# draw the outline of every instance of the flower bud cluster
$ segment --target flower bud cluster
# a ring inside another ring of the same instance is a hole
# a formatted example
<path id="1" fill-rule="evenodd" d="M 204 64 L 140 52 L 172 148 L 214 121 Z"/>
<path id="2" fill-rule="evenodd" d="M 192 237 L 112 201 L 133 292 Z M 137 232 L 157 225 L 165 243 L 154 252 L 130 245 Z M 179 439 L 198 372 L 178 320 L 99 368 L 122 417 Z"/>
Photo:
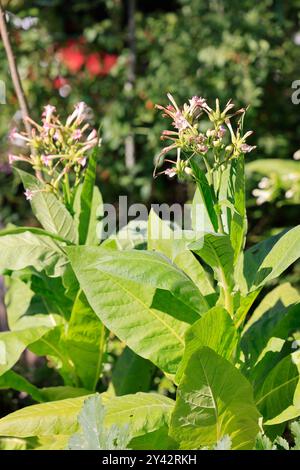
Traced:
<path id="1" fill-rule="evenodd" d="M 32 127 L 30 135 L 24 132 L 19 132 L 14 128 L 10 133 L 10 139 L 12 143 L 21 142 L 29 148 L 29 155 L 9 155 L 9 163 L 13 164 L 18 161 L 22 161 L 26 162 L 32 166 L 39 178 L 45 185 L 43 190 L 48 191 L 52 191 L 58 195 L 62 194 L 62 186 L 67 177 L 69 184 L 69 176 L 74 187 L 78 185 L 83 175 L 83 170 L 86 165 L 89 151 L 97 145 L 99 141 L 96 130 L 90 128 L 90 124 L 86 122 L 87 116 L 87 106 L 82 102 L 76 104 L 73 112 L 67 118 L 65 123 L 62 123 L 59 117 L 56 113 L 56 108 L 49 104 L 44 107 L 41 124 L 38 123 L 27 117 Z M 32 191 L 26 189 L 25 193 L 26 199 L 30 199 L 34 196 Z"/>
<path id="2" fill-rule="evenodd" d="M 255 147 L 247 144 L 246 140 L 252 133 L 252 131 L 246 132 L 246 135 L 241 135 L 240 124 L 236 131 L 233 130 L 230 119 L 236 115 L 244 116 L 246 109 L 240 109 L 233 113 L 234 104 L 230 101 L 226 104 L 224 110 L 220 110 L 220 104 L 217 98 L 215 108 L 213 110 L 202 97 L 194 96 L 180 108 L 179 107 L 171 94 L 168 94 L 170 104 L 165 107 L 160 105 L 156 105 L 157 108 L 163 111 L 163 117 L 171 118 L 173 126 L 176 130 L 163 130 L 161 140 L 167 140 L 172 142 L 159 153 L 158 162 L 162 159 L 175 165 L 175 166 L 162 172 L 172 177 L 176 175 L 193 174 L 188 164 L 190 158 L 196 155 L 202 157 L 204 161 L 210 160 L 212 167 L 225 163 L 234 158 L 238 158 L 240 155 L 251 152 Z M 212 125 L 206 132 L 201 130 L 201 118 L 206 116 Z M 166 160 L 165 155 L 174 150 L 177 150 L 177 161 Z M 182 156 L 185 164 L 182 163 Z"/>

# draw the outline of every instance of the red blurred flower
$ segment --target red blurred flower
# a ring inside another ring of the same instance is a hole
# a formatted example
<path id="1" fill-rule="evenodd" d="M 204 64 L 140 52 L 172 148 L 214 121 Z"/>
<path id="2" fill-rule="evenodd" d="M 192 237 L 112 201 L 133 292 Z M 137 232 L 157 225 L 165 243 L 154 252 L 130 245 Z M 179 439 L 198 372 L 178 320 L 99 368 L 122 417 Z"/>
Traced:
<path id="1" fill-rule="evenodd" d="M 118 56 L 114 54 L 109 54 L 105 53 L 103 59 L 103 73 L 104 75 L 108 74 L 117 62 L 118 58 Z"/>
<path id="2" fill-rule="evenodd" d="M 101 57 L 99 53 L 96 52 L 94 53 L 89 54 L 86 60 L 86 67 L 90 75 L 94 76 L 101 75 L 103 71 L 103 69 L 101 61 Z"/>
<path id="3" fill-rule="evenodd" d="M 59 89 L 61 88 L 68 83 L 66 79 L 63 77 L 59 76 L 57 77 L 53 80 L 53 84 L 54 88 L 58 90 Z"/>
<path id="4" fill-rule="evenodd" d="M 83 65 L 85 61 L 85 55 L 80 41 L 69 40 L 65 47 L 60 48 L 58 51 L 59 56 L 61 60 L 72 73 L 75 73 L 79 71 Z"/>

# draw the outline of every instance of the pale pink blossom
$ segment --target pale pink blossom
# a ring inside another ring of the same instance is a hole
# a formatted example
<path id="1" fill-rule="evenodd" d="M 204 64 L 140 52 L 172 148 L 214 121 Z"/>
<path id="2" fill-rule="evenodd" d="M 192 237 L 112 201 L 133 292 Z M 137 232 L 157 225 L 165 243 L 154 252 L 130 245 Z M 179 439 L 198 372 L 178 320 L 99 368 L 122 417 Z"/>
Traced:
<path id="1" fill-rule="evenodd" d="M 28 189 L 26 189 L 24 193 L 24 194 L 26 198 L 26 200 L 32 200 L 33 194 L 34 194 L 33 191 L 32 191 Z"/>
<path id="2" fill-rule="evenodd" d="M 44 107 L 44 111 L 42 115 L 42 116 L 48 124 L 49 123 L 51 119 L 54 112 L 56 112 L 56 107 L 49 104 L 45 106 Z"/>
<path id="3" fill-rule="evenodd" d="M 244 143 L 240 146 L 240 150 L 244 153 L 248 153 L 255 149 L 257 147 L 255 146 L 251 146 L 245 143 Z"/>
<path id="4" fill-rule="evenodd" d="M 164 173 L 166 175 L 170 177 L 171 178 L 175 177 L 177 173 L 177 172 L 176 168 L 169 168 L 165 170 Z"/>
<path id="5" fill-rule="evenodd" d="M 82 137 L 82 133 L 80 129 L 76 129 L 73 133 L 72 135 L 72 139 L 74 140 L 78 140 Z"/>
<path id="6" fill-rule="evenodd" d="M 12 165 L 15 161 L 19 160 L 19 157 L 15 155 L 11 154 L 9 154 L 8 157 L 9 164 Z"/>
<path id="7" fill-rule="evenodd" d="M 87 138 L 87 141 L 90 141 L 96 138 L 97 138 L 97 132 L 94 128 L 90 133 Z"/>
<path id="8" fill-rule="evenodd" d="M 183 130 L 190 126 L 187 120 L 180 111 L 177 111 L 174 118 L 173 125 L 173 126 L 179 130 Z"/>
<path id="9" fill-rule="evenodd" d="M 45 166 L 49 166 L 50 164 L 51 159 L 50 156 L 44 155 L 42 155 L 41 158 L 42 162 Z"/>
<path id="10" fill-rule="evenodd" d="M 86 165 L 87 159 L 86 157 L 82 157 L 78 159 L 78 163 L 83 167 Z"/>

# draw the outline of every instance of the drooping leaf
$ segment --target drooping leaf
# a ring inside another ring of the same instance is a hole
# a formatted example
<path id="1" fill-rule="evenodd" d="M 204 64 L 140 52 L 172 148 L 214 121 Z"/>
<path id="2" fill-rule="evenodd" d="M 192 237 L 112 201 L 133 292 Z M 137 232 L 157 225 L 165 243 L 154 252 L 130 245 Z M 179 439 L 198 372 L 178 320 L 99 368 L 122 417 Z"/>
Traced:
<path id="1" fill-rule="evenodd" d="M 135 250 L 116 252 L 100 248 L 86 247 L 69 247 L 67 251 L 71 260 L 76 260 L 76 267 L 79 259 L 83 263 L 83 267 L 87 265 L 85 258 L 89 260 L 88 264 L 90 268 L 94 268 L 106 274 L 126 280 L 135 282 L 142 285 L 149 286 L 168 291 L 179 301 L 183 303 L 188 309 L 198 314 L 206 311 L 208 306 L 206 301 L 189 277 L 174 265 L 165 257 L 157 253 L 140 250 Z M 79 271 L 75 269 L 76 275 Z"/>
<path id="2" fill-rule="evenodd" d="M 44 335 L 50 329 L 46 327 L 41 326 L 34 328 L 28 328 L 23 330 L 2 332 L 0 334 L 0 375 L 4 374 L 7 371 L 17 362 L 20 356 L 27 346 L 36 341 Z"/>
<path id="3" fill-rule="evenodd" d="M 287 408 L 281 413 L 272 419 L 268 420 L 263 424 L 266 426 L 276 426 L 296 418 L 300 416 L 300 408 L 293 405 L 292 405 Z"/>
<path id="4" fill-rule="evenodd" d="M 285 340 L 292 331 L 294 331 L 300 327 L 300 306 L 299 302 L 300 298 L 299 293 L 288 282 L 280 285 L 267 294 L 255 310 L 253 314 L 245 326 L 241 345 L 244 353 L 247 360 L 254 364 L 266 346 L 268 342 L 272 337 L 281 338 Z"/>
<path id="5" fill-rule="evenodd" d="M 255 245 L 246 251 L 241 259 L 237 267 L 236 278 L 239 284 L 241 290 L 243 294 L 255 290 L 269 281 L 279 276 L 300 257 L 300 225 L 289 230 L 286 230 Z"/>
<path id="6" fill-rule="evenodd" d="M 258 422 L 259 414 L 254 403 L 251 386 L 241 373 L 229 362 L 209 348 L 205 347 L 195 352 L 191 357 L 178 388 L 175 408 L 171 421 L 171 436 L 180 443 L 180 449 L 196 449 L 202 446 L 212 446 L 227 434 L 232 442 L 232 449 L 252 449 L 257 434 L 259 430 Z"/>
<path id="7" fill-rule="evenodd" d="M 173 231 L 167 222 L 160 219 L 153 210 L 151 210 L 148 222 L 148 250 L 155 250 L 165 255 L 189 276 L 204 296 L 214 293 L 214 290 L 208 277 L 208 275 L 200 263 L 187 247 L 190 241 L 181 230 Z"/>
<path id="8" fill-rule="evenodd" d="M 228 313 L 224 308 L 218 306 L 211 309 L 207 312 L 187 330 L 185 337 L 185 349 L 183 358 L 179 366 L 176 376 L 177 383 L 180 381 L 189 362 L 192 355 L 201 347 L 207 346 L 229 361 L 232 360 L 234 351 L 236 347 L 238 339 L 238 335 L 232 319 Z"/>
<path id="9" fill-rule="evenodd" d="M 155 369 L 155 366 L 149 361 L 134 353 L 130 348 L 126 347 L 118 359 L 114 368 L 112 376 L 112 384 L 114 392 L 118 396 L 136 393 L 137 392 L 148 392 Z"/>
<path id="10" fill-rule="evenodd" d="M 106 252 L 102 250 L 89 247 L 79 247 L 68 252 L 73 268 L 90 305 L 105 325 L 130 347 L 134 352 L 151 361 L 167 372 L 174 373 L 181 358 L 184 345 L 183 335 L 187 327 L 197 319 L 203 305 L 203 301 L 200 293 L 189 278 L 162 257 L 154 253 L 147 253 L 138 251 L 122 252 Z"/>
<path id="11" fill-rule="evenodd" d="M 196 253 L 210 266 L 216 271 L 218 278 L 221 283 L 225 281 L 230 288 L 233 284 L 233 275 L 234 255 L 229 236 L 225 234 L 215 233 L 204 233 L 200 239 L 190 244 L 189 248 Z"/>
<path id="12" fill-rule="evenodd" d="M 80 397 L 29 406 L 6 416 L 0 420 L 0 435 L 20 437 L 39 436 L 69 436 L 78 431 L 78 426 L 77 417 L 87 397 Z M 105 393 L 101 395 L 102 401 L 106 408 L 105 422 L 105 426 L 109 427 L 117 422 L 119 426 L 123 426 L 129 423 L 130 432 L 132 437 L 137 437 L 157 430 L 169 424 L 170 416 L 174 406 L 174 401 L 166 397 L 151 393 L 140 393 L 113 398 Z"/>
<path id="13" fill-rule="evenodd" d="M 63 273 L 67 263 L 66 257 L 59 246 L 54 240 L 47 236 L 39 235 L 29 232 L 8 235 L 2 234 L 6 232 L 0 232 L 0 250 L 1 254 L 0 261 L 0 272 L 21 270 L 28 267 L 34 268 L 37 271 L 44 271 L 50 276 L 59 276 Z"/>
<path id="14" fill-rule="evenodd" d="M 30 174 L 18 169 L 18 173 L 21 178 L 25 188 L 35 192 L 31 202 L 31 206 L 34 214 L 45 230 L 58 235 L 63 238 L 71 242 L 76 243 L 77 241 L 77 234 L 75 225 L 72 217 L 65 207 L 56 197 L 53 193 L 47 192 L 44 191 L 44 185 L 36 178 Z"/>
<path id="15" fill-rule="evenodd" d="M 255 396 L 255 400 L 259 410 L 263 416 L 265 421 L 271 420 L 282 413 L 292 405 L 300 409 L 300 387 L 299 378 L 300 367 L 299 358 L 300 360 L 299 352 L 294 352 L 281 360 L 269 373 L 260 387 L 259 387 Z"/>
<path id="16" fill-rule="evenodd" d="M 95 390 L 98 381 L 102 370 L 104 356 L 106 349 L 106 345 L 107 333 L 106 329 L 97 316 L 91 308 L 83 292 L 79 292 L 73 306 L 71 317 L 63 333 L 62 342 L 68 355 L 74 366 L 77 375 L 80 379 L 82 386 L 89 390 Z"/>
<path id="17" fill-rule="evenodd" d="M 39 436 L 70 435 L 78 430 L 77 418 L 86 396 L 71 398 L 63 400 L 44 403 L 23 408 L 6 416 L 0 420 L 0 435 L 7 436 L 24 437 Z"/>

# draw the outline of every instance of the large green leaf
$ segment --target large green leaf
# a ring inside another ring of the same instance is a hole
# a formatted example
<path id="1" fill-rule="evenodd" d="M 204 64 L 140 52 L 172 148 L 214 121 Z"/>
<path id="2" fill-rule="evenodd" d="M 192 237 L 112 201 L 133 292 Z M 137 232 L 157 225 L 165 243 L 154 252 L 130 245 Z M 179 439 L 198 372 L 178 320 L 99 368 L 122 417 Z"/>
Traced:
<path id="1" fill-rule="evenodd" d="M 292 405 L 299 409 L 299 416 L 300 414 L 300 386 L 299 382 L 300 362 L 299 352 L 295 352 L 285 357 L 272 369 L 266 377 L 263 383 L 259 388 L 256 394 L 255 399 L 257 405 L 265 421 L 270 420 L 281 414 Z"/>
<path id="2" fill-rule="evenodd" d="M 208 306 L 206 301 L 190 278 L 165 257 L 157 253 L 140 250 L 134 250 L 117 252 L 100 248 L 86 247 L 70 247 L 67 250 L 72 263 L 78 267 L 79 261 L 83 267 L 88 266 L 111 276 L 130 281 L 146 286 L 150 286 L 160 289 L 165 290 L 169 292 L 190 311 L 199 314 L 207 310 Z M 75 269 L 76 275 L 79 271 Z"/>
<path id="3" fill-rule="evenodd" d="M 149 361 L 134 353 L 130 348 L 126 347 L 118 359 L 114 368 L 112 376 L 112 386 L 114 391 L 117 396 L 130 394 L 138 392 L 148 392 L 155 369 L 154 365 Z"/>
<path id="4" fill-rule="evenodd" d="M 62 342 L 69 357 L 73 364 L 77 375 L 80 379 L 82 386 L 90 390 L 95 390 L 98 381 L 102 370 L 104 355 L 106 348 L 106 344 L 107 334 L 106 329 L 94 312 L 91 308 L 83 292 L 79 292 L 73 306 L 71 317 L 63 333 Z"/>
<path id="5" fill-rule="evenodd" d="M 284 231 L 252 247 L 246 251 L 241 259 L 237 268 L 236 278 L 240 286 L 241 292 L 246 293 L 255 290 L 269 281 L 279 276 L 292 264 L 300 257 L 300 225 L 289 230 Z"/>
<path id="6" fill-rule="evenodd" d="M 143 357 L 152 361 L 166 372 L 174 373 L 181 358 L 184 345 L 183 335 L 187 327 L 197 319 L 199 310 L 203 308 L 203 304 L 198 305 L 197 301 L 202 302 L 201 294 L 189 278 L 162 257 L 154 253 L 148 253 L 136 251 L 125 252 L 107 252 L 103 249 L 88 247 L 73 248 L 68 252 L 73 268 L 90 305 L 106 326 L 122 340 L 135 352 Z"/>
<path id="7" fill-rule="evenodd" d="M 34 436 L 70 435 L 78 429 L 77 417 L 86 397 L 81 395 L 81 397 L 71 398 L 63 400 L 50 402 L 29 406 L 19 410 L 6 416 L 0 420 L 0 435 L 5 436 L 27 437 Z"/>
<path id="8" fill-rule="evenodd" d="M 175 408 L 171 421 L 171 435 L 179 442 L 182 449 L 196 449 L 202 446 L 211 446 L 228 434 L 232 442 L 232 449 L 252 449 L 257 434 L 259 430 L 258 422 L 259 414 L 255 406 L 251 386 L 241 373 L 229 362 L 220 356 L 210 348 L 205 347 L 200 349 L 191 356 L 178 390 Z"/>
<path id="9" fill-rule="evenodd" d="M 185 236 L 185 232 L 178 229 L 174 232 L 166 221 L 161 220 L 155 212 L 151 209 L 148 222 L 148 250 L 155 250 L 165 255 L 189 276 L 204 296 L 214 293 L 214 290 L 208 277 L 208 275 L 200 263 L 187 247 L 190 241 L 190 239 Z M 193 236 L 196 237 L 196 232 Z"/>
<path id="10" fill-rule="evenodd" d="M 294 331 L 300 328 L 300 297 L 298 292 L 288 282 L 280 285 L 267 294 L 255 310 L 253 314 L 245 326 L 241 345 L 247 361 L 254 364 L 262 354 L 263 351 L 272 337 L 281 338 L 284 340 Z"/>
<path id="11" fill-rule="evenodd" d="M 216 271 L 218 280 L 223 284 L 225 283 L 229 287 L 233 287 L 233 275 L 234 255 L 229 236 L 225 234 L 213 233 L 204 233 L 200 239 L 190 244 L 189 248 L 196 253 L 211 267 Z"/>
<path id="12" fill-rule="evenodd" d="M 192 355 L 201 347 L 207 346 L 216 352 L 221 356 L 229 360 L 232 360 L 238 339 L 238 334 L 231 318 L 227 311 L 223 308 L 218 306 L 211 309 L 207 312 L 187 330 L 185 337 L 185 348 L 184 355 L 177 372 L 175 381 L 180 382 L 181 379 Z"/>
<path id="13" fill-rule="evenodd" d="M 54 240 L 47 236 L 39 235 L 29 232 L 6 235 L 5 232 L 0 232 L 0 272 L 21 270 L 28 267 L 32 267 L 37 271 L 44 271 L 50 276 L 59 276 L 63 273 L 67 263 L 66 257 L 59 246 Z"/>
<path id="14" fill-rule="evenodd" d="M 85 396 L 75 398 L 40 404 L 27 407 L 10 414 L 0 420 L 0 435 L 7 436 L 23 437 L 38 436 L 70 435 L 78 430 L 78 425 L 77 418 L 79 413 L 86 398 Z M 142 393 L 138 393 L 133 395 L 127 395 L 113 398 L 105 394 L 101 395 L 102 401 L 106 408 L 105 423 L 108 427 L 116 423 L 120 426 L 129 424 L 131 435 L 133 437 L 140 436 L 154 431 L 169 424 L 170 416 L 174 405 L 174 401 L 166 397 L 151 393 L 146 394 Z"/>
<path id="15" fill-rule="evenodd" d="M 28 173 L 18 169 L 18 173 L 21 178 L 25 188 L 35 192 L 31 202 L 32 209 L 36 217 L 45 230 L 58 235 L 71 242 L 76 243 L 77 241 L 77 231 L 72 217 L 65 207 L 56 197 L 53 193 L 44 191 L 44 185 L 36 178 L 32 175 Z"/>
<path id="16" fill-rule="evenodd" d="M 126 395 L 119 397 L 112 398 L 106 402 L 104 401 L 106 408 L 105 425 L 110 426 L 116 423 L 120 426 L 128 424 L 132 437 L 141 436 L 145 434 L 150 433 L 156 430 L 169 425 L 171 413 L 174 407 L 174 401 L 164 396 L 154 393 L 135 393 L 137 394 Z"/>
<path id="17" fill-rule="evenodd" d="M 4 374 L 7 371 L 17 362 L 20 356 L 27 346 L 36 341 L 44 335 L 49 329 L 49 328 L 42 326 L 34 328 L 28 328 L 23 330 L 2 332 L 0 334 L 0 375 Z"/>

